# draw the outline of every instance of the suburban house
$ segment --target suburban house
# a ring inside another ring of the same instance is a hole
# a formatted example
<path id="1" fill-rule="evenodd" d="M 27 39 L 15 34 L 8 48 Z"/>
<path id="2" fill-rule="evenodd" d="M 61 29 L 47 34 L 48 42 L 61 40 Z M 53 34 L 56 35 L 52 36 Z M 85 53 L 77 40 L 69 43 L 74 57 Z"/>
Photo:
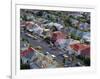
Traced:
<path id="1" fill-rule="evenodd" d="M 74 51 L 76 55 L 80 55 L 86 57 L 90 57 L 90 46 L 85 44 L 78 43 L 70 45 L 71 49 L 72 47 L 73 53 Z"/>
<path id="2" fill-rule="evenodd" d="M 37 24 L 35 24 L 33 28 L 33 32 L 39 35 L 42 35 L 43 31 L 43 28 Z"/>
<path id="3" fill-rule="evenodd" d="M 65 34 L 59 31 L 54 31 L 56 32 L 53 32 L 51 39 L 55 46 L 56 45 L 58 47 L 64 48 L 65 46 L 66 48 L 66 44 L 67 42 L 65 38 L 66 38 Z"/>
<path id="4" fill-rule="evenodd" d="M 90 32 L 86 32 L 86 34 L 85 32 L 82 38 L 84 41 L 90 43 Z"/>
<path id="5" fill-rule="evenodd" d="M 37 23 L 31 22 L 27 22 L 26 24 L 26 28 L 29 32 L 33 32 L 39 35 L 42 35 L 43 31 L 43 28 Z"/>
<path id="6" fill-rule="evenodd" d="M 27 64 L 31 61 L 32 61 L 36 58 L 36 54 L 33 48 L 29 47 L 29 48 L 23 51 L 21 51 L 20 56 L 21 54 L 21 59 L 23 64 Z"/>
<path id="7" fill-rule="evenodd" d="M 72 25 L 77 26 L 79 25 L 79 21 L 75 19 L 73 19 L 71 18 L 70 20 L 72 24 Z"/>
<path id="8" fill-rule="evenodd" d="M 71 12 L 70 11 L 69 16 L 73 16 L 74 18 L 83 17 L 82 12 L 75 12 L 77 13 L 73 12 Z"/>
<path id="9" fill-rule="evenodd" d="M 55 42 L 60 39 L 65 39 L 65 35 L 61 32 L 60 31 L 56 31 L 52 33 L 52 38 L 51 36 L 52 42 Z"/>
<path id="10" fill-rule="evenodd" d="M 53 26 L 57 28 L 57 30 L 59 30 L 60 31 L 63 27 L 64 26 L 58 23 L 51 22 L 46 25 L 50 28 L 54 27 Z"/>
<path id="11" fill-rule="evenodd" d="M 33 32 L 33 28 L 34 22 L 30 21 L 27 21 L 26 24 L 26 30 L 30 32 Z"/>
<path id="12" fill-rule="evenodd" d="M 80 27 L 81 30 L 89 30 L 90 29 L 90 25 L 89 24 L 85 22 L 86 23 L 80 23 L 79 27 Z"/>

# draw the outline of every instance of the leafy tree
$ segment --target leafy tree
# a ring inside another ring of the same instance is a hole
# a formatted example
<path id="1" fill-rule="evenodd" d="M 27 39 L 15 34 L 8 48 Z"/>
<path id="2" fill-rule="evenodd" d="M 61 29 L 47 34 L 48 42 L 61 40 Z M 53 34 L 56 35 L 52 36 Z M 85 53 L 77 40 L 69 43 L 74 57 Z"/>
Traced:
<path id="1" fill-rule="evenodd" d="M 90 66 L 90 58 L 86 58 L 83 60 L 85 65 L 88 66 Z"/>
<path id="2" fill-rule="evenodd" d="M 30 65 L 26 64 L 21 64 L 21 69 L 30 69 Z"/>

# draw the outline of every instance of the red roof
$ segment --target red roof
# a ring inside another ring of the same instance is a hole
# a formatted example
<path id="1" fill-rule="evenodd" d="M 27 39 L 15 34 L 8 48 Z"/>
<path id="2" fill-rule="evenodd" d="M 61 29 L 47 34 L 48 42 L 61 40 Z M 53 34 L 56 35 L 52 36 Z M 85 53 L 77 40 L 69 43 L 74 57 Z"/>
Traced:
<path id="1" fill-rule="evenodd" d="M 90 47 L 87 48 L 81 51 L 81 55 L 84 56 L 90 56 Z"/>
<path id="2" fill-rule="evenodd" d="M 82 50 L 87 48 L 90 47 L 89 45 L 77 43 L 78 44 L 73 44 L 69 46 L 76 51 Z"/>
<path id="3" fill-rule="evenodd" d="M 77 43 L 78 44 L 73 44 L 69 46 L 78 53 L 80 51 L 81 54 L 84 55 L 90 55 L 90 46 L 89 45 Z"/>
<path id="4" fill-rule="evenodd" d="M 55 41 L 58 39 L 64 39 L 65 38 L 65 34 L 59 31 L 55 31 L 57 32 L 53 32 L 52 36 L 52 40 L 56 40 Z"/>
<path id="5" fill-rule="evenodd" d="M 33 53 L 31 52 L 35 50 L 30 47 L 26 50 L 21 52 L 21 56 L 25 56 L 29 54 L 29 53 Z"/>

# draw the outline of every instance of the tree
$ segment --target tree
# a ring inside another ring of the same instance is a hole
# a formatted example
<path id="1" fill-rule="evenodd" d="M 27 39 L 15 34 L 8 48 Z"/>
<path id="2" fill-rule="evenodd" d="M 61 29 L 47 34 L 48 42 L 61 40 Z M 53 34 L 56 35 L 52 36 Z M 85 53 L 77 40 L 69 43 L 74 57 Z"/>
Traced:
<path id="1" fill-rule="evenodd" d="M 30 69 L 30 65 L 26 64 L 21 64 L 21 69 Z"/>
<path id="2" fill-rule="evenodd" d="M 84 60 L 84 64 L 87 66 L 90 66 L 90 58 L 85 58 Z"/>

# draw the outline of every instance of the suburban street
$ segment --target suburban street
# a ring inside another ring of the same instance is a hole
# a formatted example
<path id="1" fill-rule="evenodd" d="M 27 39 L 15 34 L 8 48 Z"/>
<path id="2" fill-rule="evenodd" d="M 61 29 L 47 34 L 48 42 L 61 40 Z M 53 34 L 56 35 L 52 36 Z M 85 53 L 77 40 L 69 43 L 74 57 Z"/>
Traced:
<path id="1" fill-rule="evenodd" d="M 20 48 L 21 60 L 20 58 L 21 64 L 21 69 L 27 69 L 46 68 L 56 68 L 61 67 L 61 68 L 65 67 L 69 67 L 90 66 L 90 13 L 88 12 L 71 12 L 65 11 L 67 12 L 59 11 L 45 11 L 33 10 L 29 10 L 21 9 L 20 24 L 20 39 L 21 37 L 20 44 Z"/>

